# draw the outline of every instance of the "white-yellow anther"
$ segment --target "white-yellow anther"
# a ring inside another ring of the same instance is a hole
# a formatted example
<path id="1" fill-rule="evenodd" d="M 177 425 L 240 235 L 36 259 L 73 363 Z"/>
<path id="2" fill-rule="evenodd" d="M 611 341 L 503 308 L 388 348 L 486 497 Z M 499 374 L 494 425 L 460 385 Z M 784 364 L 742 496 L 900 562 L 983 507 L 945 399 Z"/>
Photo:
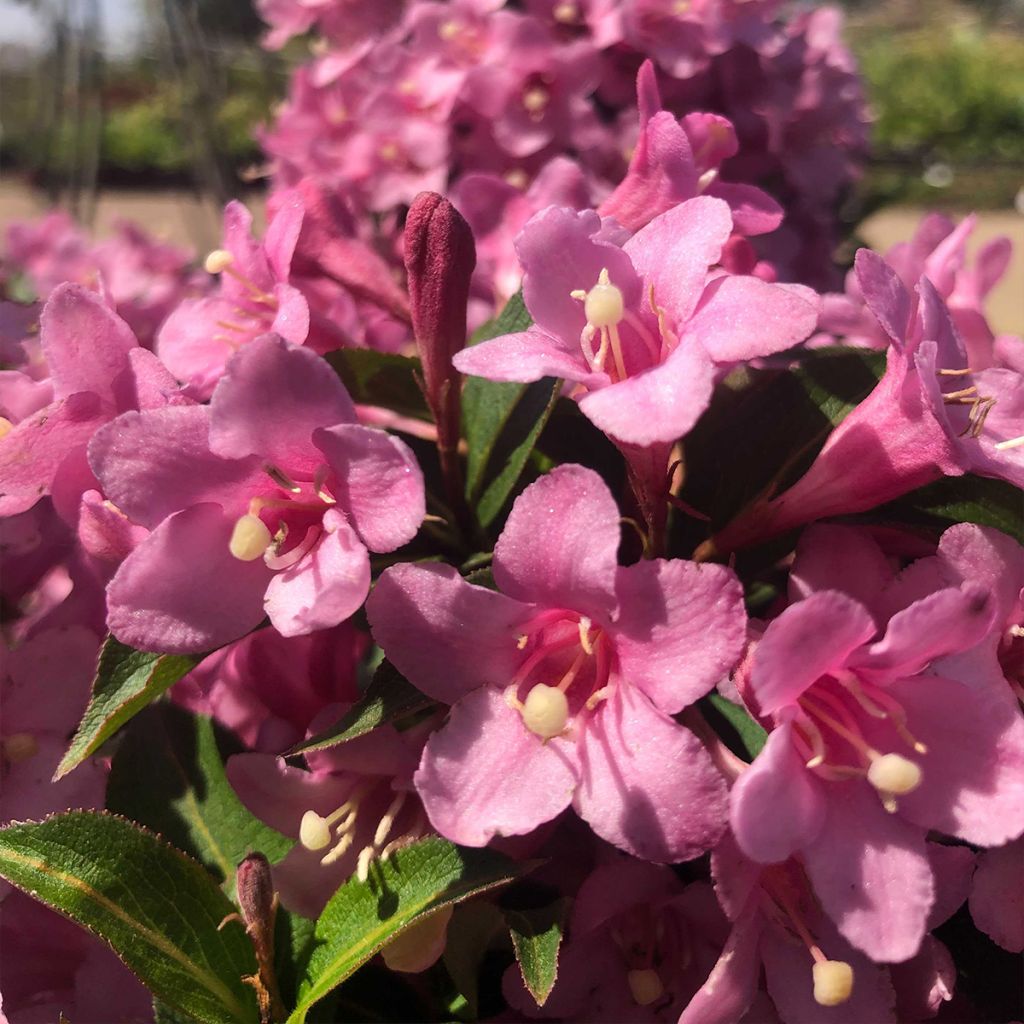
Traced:
<path id="1" fill-rule="evenodd" d="M 326 819 L 313 810 L 307 810 L 302 817 L 299 830 L 299 839 L 302 846 L 311 851 L 318 851 L 327 847 L 332 839 L 330 827 Z"/>
<path id="2" fill-rule="evenodd" d="M 2 744 L 2 751 L 4 759 L 13 764 L 25 761 L 34 756 L 39 750 L 39 744 L 35 736 L 30 733 L 15 733 L 3 739 Z"/>
<path id="3" fill-rule="evenodd" d="M 242 561 L 253 561 L 261 557 L 272 543 L 273 538 L 268 528 L 258 516 L 246 513 L 237 520 L 233 529 L 229 544 L 230 553 L 236 558 Z"/>
<path id="4" fill-rule="evenodd" d="M 640 1006 L 647 1006 L 658 1000 L 664 992 L 664 987 L 658 973 L 651 968 L 630 970 L 627 975 L 627 979 L 632 997 L 635 1003 Z"/>
<path id="5" fill-rule="evenodd" d="M 918 764 L 898 754 L 890 753 L 875 758 L 868 769 L 867 776 L 869 783 L 881 792 L 898 796 L 908 794 L 918 787 L 922 778 L 922 771 Z"/>
<path id="6" fill-rule="evenodd" d="M 460 34 L 461 30 L 461 26 L 457 20 L 448 20 L 440 24 L 438 31 L 438 35 L 444 40 L 451 40 Z"/>
<path id="7" fill-rule="evenodd" d="M 624 300 L 621 290 L 611 283 L 607 269 L 602 269 L 596 285 L 587 292 L 584 302 L 585 315 L 588 323 L 595 328 L 599 328 L 616 326 L 623 320 L 625 313 Z"/>
<path id="8" fill-rule="evenodd" d="M 211 274 L 219 274 L 232 265 L 234 261 L 232 254 L 228 250 L 218 249 L 210 252 L 206 258 L 204 265 L 206 271 Z"/>
<path id="9" fill-rule="evenodd" d="M 837 1006 L 847 1001 L 852 993 L 854 978 L 852 966 L 846 962 L 827 960 L 813 963 L 813 993 L 815 1001 L 821 1006 Z"/>
<path id="10" fill-rule="evenodd" d="M 528 730 L 544 739 L 549 739 L 563 733 L 570 715 L 567 696 L 558 688 L 539 683 L 530 690 L 521 709 L 522 719 Z"/>
<path id="11" fill-rule="evenodd" d="M 553 8 L 552 13 L 554 20 L 560 23 L 567 24 L 571 23 L 577 20 L 579 13 L 577 5 L 569 0 L 563 0 L 563 2 L 559 3 Z"/>
<path id="12" fill-rule="evenodd" d="M 0 439 L 6 436 L 13 428 L 13 423 L 7 418 L 0 416 Z"/>
<path id="13" fill-rule="evenodd" d="M 548 91 L 542 87 L 537 86 L 526 90 L 523 94 L 522 99 L 523 106 L 530 114 L 537 114 L 541 112 L 546 108 L 550 97 Z"/>

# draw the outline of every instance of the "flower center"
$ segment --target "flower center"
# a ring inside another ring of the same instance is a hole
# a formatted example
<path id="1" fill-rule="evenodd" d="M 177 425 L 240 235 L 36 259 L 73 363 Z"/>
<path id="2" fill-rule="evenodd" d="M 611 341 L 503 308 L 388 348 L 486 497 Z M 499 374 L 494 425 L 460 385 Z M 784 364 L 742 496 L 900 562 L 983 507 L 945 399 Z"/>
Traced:
<path id="1" fill-rule="evenodd" d="M 213 340 L 221 341 L 237 350 L 242 339 L 230 335 L 251 335 L 268 330 L 278 310 L 278 302 L 276 297 L 266 292 L 235 268 L 233 255 L 227 250 L 220 249 L 209 252 L 203 266 L 210 275 L 227 274 L 242 284 L 255 308 L 247 308 L 238 304 L 233 310 L 236 320 L 220 319 L 215 322 L 217 326 L 231 334 L 213 334 Z"/>
<path id="2" fill-rule="evenodd" d="M 542 612 L 526 623 L 518 638 L 518 646 L 528 654 L 505 690 L 505 701 L 520 714 L 526 728 L 546 742 L 564 733 L 574 712 L 591 711 L 608 695 L 611 664 L 610 642 L 605 632 L 583 615 L 558 609 Z M 570 702 L 570 690 L 575 684 L 574 699 Z"/>
<path id="3" fill-rule="evenodd" d="M 980 394 L 977 385 L 972 384 L 966 387 L 943 393 L 943 404 L 955 406 L 969 406 L 969 411 L 966 423 L 959 435 L 977 438 L 983 429 L 986 418 L 997 401 L 995 397 Z M 974 372 L 970 367 L 961 370 L 951 369 L 941 369 L 936 372 L 941 377 L 965 377 Z M 1024 443 L 1024 436 L 1012 442 L 1002 442 L 996 445 L 996 449 L 1003 450 L 1000 446 L 1011 447 L 1016 443 Z"/>
<path id="4" fill-rule="evenodd" d="M 837 675 L 823 677 L 798 699 L 800 714 L 796 719 L 794 737 L 808 768 L 823 778 L 833 781 L 841 781 L 857 777 L 865 778 L 878 791 L 883 807 L 892 814 L 897 810 L 896 798 L 914 791 L 923 780 L 919 763 L 896 752 L 880 752 L 865 736 L 858 719 L 863 714 L 880 721 L 886 721 L 905 744 L 918 754 L 925 754 L 928 749 L 909 732 L 904 708 L 881 688 L 858 680 L 852 673 L 844 672 Z M 850 764 L 843 758 L 850 754 L 857 763 Z"/>

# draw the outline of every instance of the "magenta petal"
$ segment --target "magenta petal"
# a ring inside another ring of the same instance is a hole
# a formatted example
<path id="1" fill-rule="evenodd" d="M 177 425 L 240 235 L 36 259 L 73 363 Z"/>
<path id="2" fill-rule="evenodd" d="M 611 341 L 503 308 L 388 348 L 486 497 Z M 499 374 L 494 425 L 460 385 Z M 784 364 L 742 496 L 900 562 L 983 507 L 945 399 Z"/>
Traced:
<path id="1" fill-rule="evenodd" d="M 581 783 L 574 802 L 578 812 L 601 837 L 640 858 L 661 863 L 671 863 L 691 859 L 710 849 L 721 837 L 726 824 L 728 797 L 725 784 L 698 738 L 655 707 L 648 698 L 624 680 L 618 680 L 612 694 L 584 725 L 580 741 Z"/>
<path id="2" fill-rule="evenodd" d="M 252 497 L 269 489 L 270 482 L 256 459 L 228 460 L 211 453 L 208 442 L 210 408 L 198 406 L 179 406 L 125 413 L 95 433 L 89 447 L 90 464 L 108 498 L 136 523 L 151 528 L 176 511 L 203 502 L 217 502 L 236 518 L 245 512 Z"/>
<path id="3" fill-rule="evenodd" d="M 122 642 L 142 650 L 198 654 L 237 639 L 257 626 L 263 617 L 263 595 L 271 574 L 261 560 L 246 563 L 232 557 L 228 547 L 235 520 L 215 504 L 200 504 L 167 518 L 122 563 L 107 589 L 108 628 Z"/>
<path id="4" fill-rule="evenodd" d="M 816 837 L 824 822 L 826 798 L 821 784 L 806 768 L 795 747 L 790 723 L 784 722 L 770 734 L 764 747 L 751 766 L 737 780 L 731 792 L 731 826 L 739 846 L 748 857 L 761 863 L 775 863 L 784 861 Z"/>
<path id="5" fill-rule="evenodd" d="M 856 253 L 855 268 L 857 282 L 867 304 L 884 331 L 897 346 L 902 347 L 907 336 L 913 308 L 910 294 L 896 273 L 881 256 L 867 249 L 861 249 Z"/>
<path id="6" fill-rule="evenodd" d="M 850 943 L 878 962 L 900 962 L 916 954 L 923 936 L 934 897 L 933 877 L 928 860 L 923 830 L 903 822 L 900 815 L 886 813 L 871 787 L 862 781 L 829 784 L 826 820 L 816 839 L 804 848 L 804 859 L 811 882 L 825 911 Z"/>
<path id="7" fill-rule="evenodd" d="M 731 211 L 735 230 L 744 236 L 752 236 L 773 231 L 781 224 L 784 216 L 783 208 L 763 190 L 748 184 L 720 182 L 716 180 L 709 185 L 704 194 L 721 199 L 727 202 Z"/>
<path id="8" fill-rule="evenodd" d="M 494 549 L 493 574 L 499 589 L 514 599 L 603 616 L 609 615 L 616 605 L 615 583 L 620 535 L 619 510 L 604 481 L 595 471 L 576 465 L 561 465 L 532 484 L 516 499 L 504 530 Z"/>
<path id="9" fill-rule="evenodd" d="M 1024 841 L 1018 840 L 1001 847 L 984 851 L 980 854 L 969 902 L 970 912 L 976 926 L 1003 948 L 1016 953 L 1024 952 Z"/>
<path id="10" fill-rule="evenodd" d="M 873 637 L 876 631 L 875 624 L 868 612 L 857 602 L 837 591 L 820 591 L 788 607 L 771 623 L 755 649 L 751 678 L 751 686 L 761 711 L 770 714 L 793 702 L 821 676 L 844 667 L 851 653 Z"/>
<path id="11" fill-rule="evenodd" d="M 390 552 L 413 539 L 426 514 L 423 476 L 415 457 L 402 441 L 380 430 L 352 423 L 316 431 L 313 441 L 336 474 L 332 485 L 338 502 L 369 549 L 376 552 Z"/>
<path id="12" fill-rule="evenodd" d="M 721 200 L 705 197 L 697 197 L 681 204 L 655 218 L 628 241 L 624 248 L 647 287 L 653 285 L 656 304 L 665 309 L 671 323 L 679 327 L 686 323 L 695 309 L 704 289 L 708 268 L 718 262 L 722 249 L 732 229 L 732 219 L 727 205 Z"/>
<path id="13" fill-rule="evenodd" d="M 710 403 L 713 380 L 713 366 L 703 346 L 692 339 L 680 342 L 663 362 L 613 385 L 589 393 L 580 400 L 581 411 L 600 429 L 613 438 L 626 443 L 646 447 L 662 442 L 672 443 L 689 432 Z"/>
<path id="14" fill-rule="evenodd" d="M 412 683 L 433 698 L 452 704 L 485 683 L 504 686 L 510 681 L 524 658 L 516 643 L 518 628 L 529 614 L 529 607 L 499 593 L 467 583 L 452 566 L 428 564 L 399 564 L 384 571 L 367 601 L 367 612 L 374 638 L 390 660 Z"/>
<path id="15" fill-rule="evenodd" d="M 884 637 L 851 657 L 849 665 L 866 678 L 881 682 L 918 673 L 937 658 L 972 648 L 988 634 L 995 610 L 995 603 L 988 588 L 973 584 L 965 584 L 960 588 L 943 589 L 921 599 L 894 615 L 890 620 Z"/>
<path id="16" fill-rule="evenodd" d="M 108 401 L 113 401 L 112 384 L 115 378 L 128 367 L 128 352 L 139 345 L 129 326 L 109 308 L 100 295 L 81 286 L 68 283 L 59 286 L 53 291 L 42 312 L 40 319 L 40 341 L 54 387 L 54 397 L 59 400 L 75 393 L 89 391 Z"/>
<path id="17" fill-rule="evenodd" d="M 618 570 L 617 589 L 620 611 L 615 627 L 615 647 L 622 676 L 645 692 L 662 710 L 673 715 L 706 693 L 735 666 L 746 639 L 746 621 L 742 588 L 732 571 L 718 565 L 660 560 L 640 562 Z"/>
<path id="18" fill-rule="evenodd" d="M 224 458 L 240 458 L 255 454 L 299 478 L 311 479 L 322 460 L 311 439 L 314 429 L 355 422 L 355 410 L 347 393 L 333 369 L 320 357 L 305 348 L 291 346 L 280 337 L 267 334 L 241 349 L 232 359 L 210 402 L 210 450 Z"/>
<path id="19" fill-rule="evenodd" d="M 533 326 L 525 332 L 510 334 L 477 344 L 456 354 L 453 360 L 455 367 L 462 373 L 492 380 L 515 382 L 531 382 L 550 376 L 582 383 L 587 387 L 595 387 L 608 383 L 607 374 L 591 372 L 582 353 L 579 342 L 571 346 Z"/>
<path id="20" fill-rule="evenodd" d="M 804 340 L 815 328 L 818 318 L 818 296 L 809 289 L 796 290 L 796 286 L 782 286 L 746 276 L 725 276 L 711 282 L 704 292 L 697 312 L 686 325 L 681 343 L 686 344 L 688 339 L 699 339 L 715 362 L 728 363 L 770 355 L 789 348 Z"/>
<path id="21" fill-rule="evenodd" d="M 281 283 L 274 287 L 274 296 L 279 306 L 269 329 L 291 344 L 300 345 L 306 341 L 309 334 L 311 315 L 308 303 L 303 293 L 293 286 Z"/>
<path id="22" fill-rule="evenodd" d="M 264 235 L 263 246 L 272 273 L 280 281 L 288 280 L 292 259 L 302 229 L 305 211 L 302 195 L 297 190 L 280 194 L 276 209 Z"/>
<path id="23" fill-rule="evenodd" d="M 898 800 L 900 814 L 914 823 L 985 846 L 999 845 L 1024 833 L 1024 719 L 1012 703 L 1002 699 L 1002 695 L 935 676 L 921 676 L 892 683 L 885 691 L 906 709 L 908 727 L 916 739 L 927 746 L 926 754 L 912 754 L 923 770 L 920 787 Z"/>
<path id="24" fill-rule="evenodd" d="M 899 1021 L 923 1021 L 934 1017 L 943 1003 L 952 999 L 957 976 L 957 969 L 948 948 L 932 935 L 926 935 L 918 953 L 908 961 L 890 966 L 889 973 L 897 994 L 897 1012 Z"/>
<path id="25" fill-rule="evenodd" d="M 757 990 L 761 966 L 761 961 L 758 950 L 762 928 L 760 916 L 755 913 L 745 913 L 734 924 L 719 959 L 701 988 L 695 993 L 679 1018 L 678 1024 L 734 1024 L 742 1019 Z"/>
<path id="26" fill-rule="evenodd" d="M 962 579 L 981 583 L 992 589 L 998 606 L 997 622 L 1006 621 L 1020 599 L 1020 591 L 1024 581 L 1024 547 L 1000 531 L 964 522 L 951 527 L 944 532 L 939 542 L 939 553 L 943 561 L 952 566 Z"/>
<path id="27" fill-rule="evenodd" d="M 160 408 L 169 404 L 181 405 L 192 404 L 192 400 L 184 394 L 176 379 L 154 353 L 147 349 L 135 348 L 129 352 L 130 369 L 118 383 L 116 397 L 118 410 Z"/>
<path id="28" fill-rule="evenodd" d="M 274 575 L 267 588 L 265 606 L 274 627 L 284 636 L 296 636 L 337 625 L 353 614 L 363 603 L 369 590 L 370 568 L 367 550 L 344 516 L 336 510 L 330 508 L 323 517 L 324 533 L 311 551 L 293 566 Z"/>
<path id="29" fill-rule="evenodd" d="M 577 782 L 578 770 L 574 746 L 561 738 L 546 743 L 526 729 L 518 712 L 508 706 L 500 691 L 486 685 L 459 701 L 452 709 L 447 723 L 428 740 L 414 781 L 434 829 L 453 842 L 476 847 L 485 846 L 493 837 L 523 835 L 556 816 L 569 805 Z"/>

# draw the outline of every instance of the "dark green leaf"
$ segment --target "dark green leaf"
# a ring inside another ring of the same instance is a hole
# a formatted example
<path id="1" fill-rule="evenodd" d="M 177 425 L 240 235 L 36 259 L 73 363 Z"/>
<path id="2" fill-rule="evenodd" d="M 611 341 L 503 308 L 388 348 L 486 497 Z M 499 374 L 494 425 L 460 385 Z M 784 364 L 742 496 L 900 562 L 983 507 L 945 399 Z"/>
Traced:
<path id="1" fill-rule="evenodd" d="M 513 945 L 525 985 L 539 1006 L 543 1006 L 556 983 L 558 970 L 558 957 L 568 910 L 569 900 L 561 899 L 545 907 L 527 911 L 505 911 Z"/>
<path id="2" fill-rule="evenodd" d="M 367 882 L 353 878 L 336 892 L 317 921 L 315 946 L 300 987 L 297 1005 L 288 1024 L 303 1024 L 312 1005 L 329 993 L 399 933 L 431 911 L 508 883 L 530 866 L 515 863 L 493 850 L 460 848 L 440 838 L 428 838 L 396 852 L 385 863 L 375 862 Z"/>
<path id="3" fill-rule="evenodd" d="M 716 693 L 711 693 L 706 699 L 734 730 L 751 761 L 759 754 L 767 739 L 767 731 L 753 719 L 744 708 Z"/>
<path id="4" fill-rule="evenodd" d="M 293 842 L 260 821 L 240 802 L 225 775 L 222 757 L 239 749 L 238 743 L 206 717 L 196 716 L 168 702 L 148 709 L 130 725 L 112 763 L 107 789 L 107 808 L 158 832 L 179 848 L 195 857 L 233 893 L 236 866 L 249 852 L 260 851 L 272 862 L 282 858 Z"/>
<path id="5" fill-rule="evenodd" d="M 425 419 L 431 418 L 425 399 L 416 379 L 420 371 L 419 359 L 367 349 L 344 349 L 328 353 L 325 358 L 338 374 L 354 402 L 385 407 L 408 416 Z"/>
<path id="6" fill-rule="evenodd" d="M 491 903 L 484 901 L 474 901 L 455 908 L 448 930 L 448 936 L 443 955 L 444 965 L 464 1001 L 464 1014 L 471 1020 L 475 1020 L 478 1014 L 479 993 L 478 988 L 481 964 L 493 938 L 505 924 L 501 911 Z"/>
<path id="7" fill-rule="evenodd" d="M 153 1005 L 154 1024 L 197 1024 L 196 1018 L 177 1010 L 171 1008 L 158 1000 L 154 1000 Z"/>
<path id="8" fill-rule="evenodd" d="M 93 682 L 90 700 L 77 731 L 55 774 L 55 780 L 61 778 L 93 754 L 122 726 L 191 670 L 203 656 L 157 654 L 135 650 L 108 636 L 100 652 L 96 675 Z"/>
<path id="9" fill-rule="evenodd" d="M 377 668 L 365 693 L 336 723 L 290 750 L 289 755 L 324 749 L 339 745 L 369 732 L 383 724 L 405 718 L 431 707 L 434 702 L 415 688 L 386 660 Z"/>
<path id="10" fill-rule="evenodd" d="M 258 1021 L 255 993 L 241 978 L 255 971 L 255 956 L 243 928 L 233 922 L 218 931 L 218 925 L 235 909 L 203 867 L 147 831 L 107 813 L 75 811 L 51 817 L 42 823 L 18 824 L 0 830 L 0 873 L 15 885 L 105 939 L 158 1000 L 173 1010 L 212 1024 Z"/>

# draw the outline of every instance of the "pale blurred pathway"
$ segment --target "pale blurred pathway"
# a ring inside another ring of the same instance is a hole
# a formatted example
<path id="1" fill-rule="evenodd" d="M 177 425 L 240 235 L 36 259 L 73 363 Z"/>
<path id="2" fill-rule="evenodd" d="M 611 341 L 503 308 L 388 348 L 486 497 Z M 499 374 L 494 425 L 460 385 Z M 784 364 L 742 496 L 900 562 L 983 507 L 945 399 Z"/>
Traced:
<path id="1" fill-rule="evenodd" d="M 212 206 L 199 202 L 191 193 L 181 190 L 140 191 L 136 190 L 111 190 L 100 193 L 97 209 L 96 226 L 98 235 L 108 234 L 118 218 L 134 219 L 158 237 L 193 246 L 201 253 L 219 245 L 219 212 Z M 969 247 L 971 252 L 998 235 L 1008 235 L 1014 243 L 1015 256 L 1007 275 L 989 299 L 989 314 L 994 331 L 1024 334 L 1024 217 L 1012 210 L 981 212 Z M 919 209 L 897 207 L 878 212 L 861 225 L 862 236 L 872 247 L 883 251 L 896 242 L 909 239 L 924 211 Z M 38 195 L 16 181 L 0 182 L 0 231 L 12 220 L 35 216 L 42 212 Z M 263 220 L 263 197 L 255 194 L 249 203 L 259 227 Z"/>

